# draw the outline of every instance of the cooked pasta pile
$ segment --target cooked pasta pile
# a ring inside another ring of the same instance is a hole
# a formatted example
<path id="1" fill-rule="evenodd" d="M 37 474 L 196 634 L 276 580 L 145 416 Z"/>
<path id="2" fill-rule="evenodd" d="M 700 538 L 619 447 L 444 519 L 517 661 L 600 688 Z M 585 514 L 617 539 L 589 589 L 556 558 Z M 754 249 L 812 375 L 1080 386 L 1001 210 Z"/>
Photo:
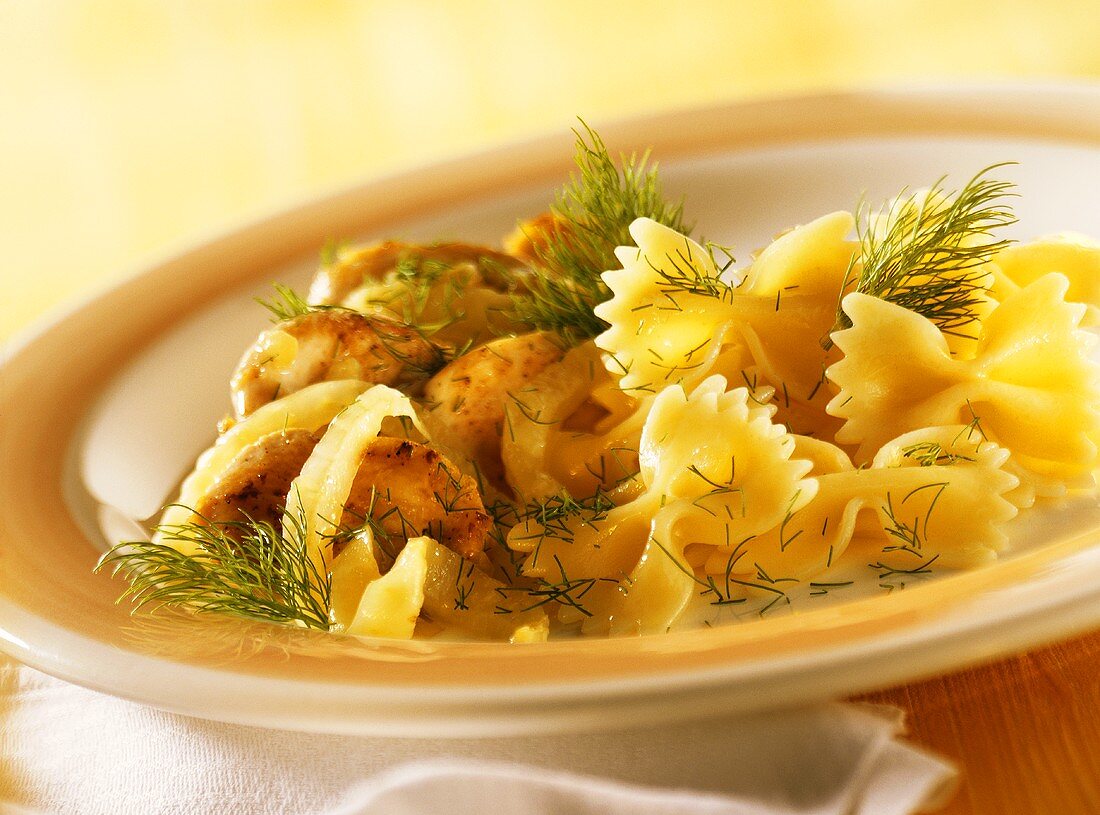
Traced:
<path id="1" fill-rule="evenodd" d="M 994 559 L 1006 546 L 1006 525 L 1037 502 L 1094 487 L 1100 432 L 1100 375 L 1092 353 L 1100 299 L 1100 245 L 1070 234 L 1016 246 L 997 233 L 1011 222 L 1010 186 L 980 174 L 956 193 L 934 187 L 890 202 L 879 211 L 835 212 L 789 230 L 741 266 L 719 247 L 695 241 L 642 159 L 617 169 L 590 130 L 579 139 L 579 174 L 547 214 L 521 224 L 501 250 L 455 243 L 419 246 L 395 242 L 328 249 L 306 299 L 280 287 L 273 325 L 245 353 L 231 383 L 232 411 L 149 541 L 123 543 L 102 561 L 128 574 L 135 599 L 365 635 L 405 638 L 443 635 L 528 642 L 575 632 L 598 636 L 665 632 L 689 620 L 699 607 L 750 605 L 761 613 L 785 601 L 792 586 L 824 586 L 844 563 L 905 574 L 972 567 Z"/>

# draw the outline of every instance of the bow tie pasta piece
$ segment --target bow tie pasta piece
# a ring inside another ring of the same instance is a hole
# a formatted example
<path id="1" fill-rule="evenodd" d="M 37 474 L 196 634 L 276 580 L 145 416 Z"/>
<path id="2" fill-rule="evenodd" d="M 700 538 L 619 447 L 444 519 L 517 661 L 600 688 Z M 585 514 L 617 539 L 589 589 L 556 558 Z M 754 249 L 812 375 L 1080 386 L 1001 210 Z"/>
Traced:
<path id="1" fill-rule="evenodd" d="M 712 591 L 721 599 L 721 589 L 695 574 L 695 561 L 705 559 L 707 550 L 733 546 L 780 524 L 785 516 L 812 501 L 818 482 L 807 477 L 811 462 L 792 458 L 796 443 L 783 427 L 772 423 L 770 410 L 753 404 L 745 387 L 726 392 L 726 381 L 717 375 L 704 381 L 688 396 L 681 387 L 670 387 L 658 395 L 643 429 L 640 452 L 641 478 L 647 489 L 637 505 L 659 507 L 653 517 L 649 539 L 636 566 L 617 593 L 600 595 L 612 606 L 593 618 L 608 619 L 612 633 L 654 632 L 667 630 L 697 592 Z"/>
<path id="2" fill-rule="evenodd" d="M 776 402 L 788 407 L 794 403 L 802 405 L 801 413 L 819 413 L 828 425 L 824 406 L 831 394 L 825 385 L 824 369 L 840 355 L 833 349 L 825 350 L 820 343 L 834 324 L 837 305 L 858 246 L 847 238 L 855 223 L 850 212 L 837 211 L 791 230 L 767 246 L 753 262 L 735 296 L 735 305 L 740 305 L 745 297 L 751 296 L 771 307 L 765 312 L 747 311 L 739 316 L 739 327 L 764 379 L 776 389 Z"/>
<path id="3" fill-rule="evenodd" d="M 1097 439 L 1100 434 L 1100 367 L 1091 359 L 1096 337 L 1080 329 L 1086 306 L 1064 302 L 1069 281 L 1059 273 L 1042 276 L 1003 302 L 987 319 L 979 341 L 977 355 L 970 365 L 985 384 L 986 396 L 972 400 L 985 428 L 1028 469 L 1048 477 L 1071 479 L 1089 475 L 1097 465 Z"/>
<path id="4" fill-rule="evenodd" d="M 778 523 L 789 509 L 798 509 L 813 498 L 817 483 L 806 478 L 811 463 L 791 458 L 796 443 L 783 426 L 772 423 L 772 410 L 753 403 L 746 387 L 726 392 L 726 379 L 716 375 L 699 384 L 688 396 L 680 386 L 666 389 L 655 399 L 642 431 L 639 453 L 641 478 L 649 495 L 659 496 L 662 505 L 684 504 L 680 523 L 690 522 L 699 541 L 717 542 L 729 536 L 736 540 L 758 533 Z"/>
<path id="5" fill-rule="evenodd" d="M 881 480 L 876 511 L 891 542 L 882 549 L 880 562 L 886 567 L 903 570 L 935 562 L 944 568 L 966 568 L 990 561 L 1003 549 L 1008 538 L 1001 527 L 1019 512 L 1006 496 L 1019 485 L 1019 479 L 1005 470 L 1010 451 L 983 438 L 971 425 L 926 428 L 902 435 L 885 445 L 877 454 L 871 468 L 861 472 Z"/>
<path id="6" fill-rule="evenodd" d="M 1006 496 L 1017 508 L 1024 509 L 1033 506 L 1037 499 L 1055 499 L 1064 497 L 1069 489 L 1080 490 L 1089 490 L 1095 486 L 1093 473 L 1085 473 L 1073 478 L 1060 477 L 1039 471 L 1033 465 L 1025 466 L 1026 459 L 1013 455 L 1004 468 L 1020 480 L 1020 485 Z"/>
<path id="7" fill-rule="evenodd" d="M 594 309 L 595 314 L 611 326 L 596 338 L 596 344 L 609 355 L 608 370 L 619 379 L 620 389 L 632 394 L 654 393 L 695 374 L 706 374 L 721 349 L 730 316 L 727 301 L 731 290 L 708 252 L 693 240 L 648 218 L 639 218 L 630 225 L 630 233 L 638 247 L 619 247 L 615 253 L 623 268 L 605 272 L 602 277 L 614 296 Z"/>
<path id="8" fill-rule="evenodd" d="M 793 502 L 773 526 L 757 535 L 712 550 L 703 566 L 707 573 L 741 578 L 800 579 L 820 573 L 830 566 L 844 551 L 855 532 L 859 512 L 868 502 L 867 489 L 863 474 L 855 469 L 845 452 L 833 444 L 806 436 L 794 436 L 793 458 L 811 464 L 809 475 L 817 486 L 812 499 L 796 507 Z"/>
<path id="9" fill-rule="evenodd" d="M 854 225 L 851 214 L 837 211 L 782 235 L 756 258 L 742 283 L 733 288 L 705 249 L 679 233 L 641 218 L 630 227 L 638 248 L 621 248 L 617 254 L 624 268 L 603 274 L 614 296 L 595 310 L 611 326 L 595 342 L 608 353 L 609 369 L 625 391 L 653 392 L 667 385 L 681 383 L 689 388 L 713 372 L 737 382 L 749 366 L 757 370 L 801 430 L 830 436 L 835 423 L 823 410 L 828 398 L 823 371 L 836 352 L 823 349 L 819 343 L 833 324 L 837 302 L 856 251 L 855 244 L 845 238 Z M 744 351 L 726 353 L 730 347 Z"/>
<path id="10" fill-rule="evenodd" d="M 542 580 L 544 591 L 560 604 L 559 621 L 581 622 L 584 633 L 631 633 L 666 630 L 696 592 L 708 589 L 706 581 L 696 577 L 685 552 L 691 547 L 706 550 L 724 546 L 730 539 L 749 537 L 778 525 L 786 513 L 811 501 L 817 482 L 806 478 L 811 463 L 791 458 L 796 444 L 782 426 L 772 423 L 772 409 L 755 403 L 746 387 L 726 392 L 727 382 L 719 375 L 705 380 L 688 395 L 680 385 L 667 388 L 654 398 L 641 432 L 638 482 L 623 496 L 639 495 L 617 506 L 614 494 L 579 503 L 560 498 L 544 504 L 510 531 L 508 542 L 512 548 L 529 554 L 524 574 Z"/>
<path id="11" fill-rule="evenodd" d="M 993 288 L 993 295 L 1000 299 L 1050 272 L 1057 272 L 1066 276 L 1070 282 L 1066 297 L 1069 301 L 1088 305 L 1083 325 L 1090 326 L 1100 325 L 1100 243 L 1081 235 L 1067 233 L 1042 238 L 1030 243 L 1011 246 L 991 258 L 1001 274 Z"/>
<path id="12" fill-rule="evenodd" d="M 836 436 L 837 443 L 859 445 L 855 461 L 867 463 L 886 441 L 916 428 L 960 421 L 960 403 L 965 406 L 966 396 L 958 397 L 952 390 L 961 374 L 956 373 L 944 336 L 930 321 L 915 313 L 881 299 L 854 292 L 843 299 L 843 307 L 853 326 L 831 336 L 845 356 L 827 369 L 828 378 L 839 390 L 827 407 L 829 413 L 846 421 Z"/>
<path id="13" fill-rule="evenodd" d="M 836 297 L 844 282 L 844 275 L 859 245 L 847 239 L 855 225 L 852 214 L 845 211 L 837 211 L 820 217 L 806 224 L 795 227 L 780 235 L 758 254 L 747 271 L 742 287 L 757 295 L 774 297 L 776 293 L 784 292 L 818 296 L 826 300 L 832 298 L 831 308 L 835 309 Z"/>
<path id="14" fill-rule="evenodd" d="M 893 304 L 861 294 L 848 294 L 843 303 L 853 326 L 832 336 L 846 356 L 828 369 L 829 378 L 840 390 L 829 404 L 830 413 L 846 421 L 836 441 L 858 445 L 857 461 L 866 462 L 890 439 L 916 429 L 979 420 L 984 431 L 1011 451 L 1018 463 L 1047 477 L 1070 480 L 1089 475 L 1097 465 L 1096 439 L 1100 433 L 1098 366 L 1089 358 L 1095 338 L 1079 329 L 1085 307 L 1064 302 L 1068 282 L 1063 275 L 1050 273 L 1016 292 L 991 312 L 983 325 L 973 360 L 953 360 L 943 335 L 929 320 Z"/>
<path id="15" fill-rule="evenodd" d="M 917 430 L 886 443 L 869 467 L 855 470 L 839 448 L 820 441 L 798 437 L 795 455 L 812 460 L 819 490 L 813 500 L 800 510 L 789 513 L 777 527 L 736 547 L 724 564 L 716 551 L 705 567 L 709 573 L 739 576 L 765 576 L 774 581 L 802 580 L 822 573 L 842 556 L 856 534 L 869 531 L 873 554 L 883 568 L 902 570 L 925 567 L 934 560 L 944 568 L 961 568 L 989 561 L 1004 547 L 1006 537 L 1001 527 L 1018 513 L 1007 497 L 1018 485 L 1018 479 L 1004 469 L 1010 452 L 984 438 L 971 426 L 958 425 Z M 877 524 L 860 526 L 863 510 L 873 508 Z M 867 556 L 869 540 L 859 550 Z"/>

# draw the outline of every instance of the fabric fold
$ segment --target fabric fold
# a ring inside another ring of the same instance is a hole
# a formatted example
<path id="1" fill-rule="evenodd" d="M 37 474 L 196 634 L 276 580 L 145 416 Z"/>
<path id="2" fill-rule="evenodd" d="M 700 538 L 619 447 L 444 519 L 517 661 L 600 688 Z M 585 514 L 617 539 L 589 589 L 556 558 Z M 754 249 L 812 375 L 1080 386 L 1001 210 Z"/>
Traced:
<path id="1" fill-rule="evenodd" d="M 283 731 L 220 723 L 164 712 L 65 683 L 0 657 L 0 811 L 56 813 L 238 813 L 245 815 L 312 813 L 393 813 L 439 811 L 498 815 L 548 813 L 679 813 L 707 815 L 900 815 L 937 801 L 955 774 L 950 765 L 897 739 L 903 726 L 897 709 L 837 703 L 736 717 L 715 716 L 700 721 L 606 731 L 468 740 L 359 737 Z"/>

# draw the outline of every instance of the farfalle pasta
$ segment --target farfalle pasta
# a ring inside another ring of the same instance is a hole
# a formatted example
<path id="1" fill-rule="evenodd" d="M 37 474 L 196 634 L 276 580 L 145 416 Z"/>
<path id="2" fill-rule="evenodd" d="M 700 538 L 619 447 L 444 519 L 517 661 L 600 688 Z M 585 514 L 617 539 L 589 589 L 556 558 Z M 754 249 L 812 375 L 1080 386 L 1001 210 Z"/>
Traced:
<path id="1" fill-rule="evenodd" d="M 832 336 L 845 357 L 829 369 L 830 380 L 840 389 L 829 405 L 832 414 L 846 420 L 836 437 L 840 443 L 858 445 L 857 461 L 867 461 L 890 437 L 921 428 L 981 418 L 981 430 L 1010 449 L 1021 466 L 1038 474 L 1073 481 L 1090 477 L 1098 464 L 1096 439 L 1100 430 L 1097 401 L 1100 396 L 1100 369 L 1090 357 L 1096 338 L 1080 329 L 1086 306 L 1065 302 L 1068 280 L 1060 273 L 1050 273 L 1015 291 L 989 313 L 981 326 L 973 359 L 953 359 L 942 333 L 926 318 L 879 299 L 856 293 L 846 296 L 843 307 L 853 326 Z"/>
<path id="2" fill-rule="evenodd" d="M 637 221 L 630 230 L 639 247 L 617 252 L 624 269 L 605 273 L 604 279 L 614 296 L 595 311 L 612 325 L 595 340 L 606 353 L 607 367 L 625 392 L 650 392 L 670 384 L 698 382 L 709 373 L 722 373 L 732 381 L 770 385 L 777 394 L 776 404 L 795 429 L 803 433 L 828 435 L 837 423 L 823 410 L 830 392 L 824 388 L 826 366 L 836 356 L 817 342 L 827 334 L 835 319 L 837 305 L 853 260 L 854 245 L 847 237 L 854 227 L 851 214 L 839 211 L 792 229 L 763 250 L 743 273 L 722 273 L 711 253 L 693 241 L 651 221 Z"/>
<path id="3" fill-rule="evenodd" d="M 1013 222 L 1009 184 L 982 171 L 954 193 L 937 184 L 872 211 L 833 212 L 786 230 L 739 266 L 729 250 L 691 235 L 680 205 L 664 200 L 655 171 L 637 160 L 618 168 L 594 132 L 579 136 L 578 174 L 541 216 L 523 221 L 500 249 L 456 242 L 418 245 L 397 241 L 327 250 L 307 299 L 282 286 L 268 306 L 276 320 L 244 354 L 231 382 L 231 411 L 149 540 L 121 543 L 101 561 L 131 579 L 126 593 L 137 600 L 370 637 L 490 639 L 520 644 L 561 636 L 641 635 L 761 616 L 852 585 L 886 592 L 941 571 L 979 567 L 1011 550 L 1013 523 L 1058 499 L 1093 493 L 1100 460 L 1100 369 L 1093 357 L 1100 304 L 1100 245 L 1068 234 L 1019 245 L 1001 235 Z"/>

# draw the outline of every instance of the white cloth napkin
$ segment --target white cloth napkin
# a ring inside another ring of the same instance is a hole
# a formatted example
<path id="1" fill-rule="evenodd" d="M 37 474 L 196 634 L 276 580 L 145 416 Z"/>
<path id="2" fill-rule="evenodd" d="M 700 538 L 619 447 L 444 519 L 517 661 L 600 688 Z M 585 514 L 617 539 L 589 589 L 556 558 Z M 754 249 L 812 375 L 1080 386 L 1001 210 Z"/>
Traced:
<path id="1" fill-rule="evenodd" d="M 751 716 L 610 732 L 474 740 L 367 738 L 288 732 L 224 724 L 167 713 L 61 682 L 0 657 L 0 811 L 16 813 L 241 813 L 329 813 L 343 815 L 407 815 L 442 812 L 452 815 L 673 815 L 900 815 L 938 804 L 949 792 L 955 774 L 949 764 L 895 739 L 901 728 L 898 710 L 835 704 Z"/>

